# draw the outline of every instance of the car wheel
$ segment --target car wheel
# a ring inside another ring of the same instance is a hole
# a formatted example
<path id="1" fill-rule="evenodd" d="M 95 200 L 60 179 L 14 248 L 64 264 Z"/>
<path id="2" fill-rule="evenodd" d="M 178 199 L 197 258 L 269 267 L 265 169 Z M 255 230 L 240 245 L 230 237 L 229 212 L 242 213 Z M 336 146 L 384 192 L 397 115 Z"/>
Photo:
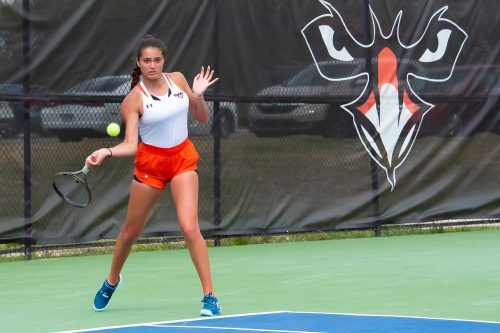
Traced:
<path id="1" fill-rule="evenodd" d="M 345 125 L 341 120 L 341 116 L 340 118 L 337 114 L 338 110 L 329 110 L 325 119 L 320 125 L 322 127 L 321 130 L 323 137 L 330 138 L 346 137 L 348 132 Z"/>
<path id="2" fill-rule="evenodd" d="M 230 111 L 226 110 L 222 110 L 220 120 L 221 136 L 223 137 L 227 136 L 235 131 L 235 121 Z"/>
<path id="3" fill-rule="evenodd" d="M 20 133 L 21 127 L 14 124 L 5 124 L 0 127 L 0 136 L 7 138 L 12 138 L 16 136 Z"/>
<path id="4" fill-rule="evenodd" d="M 83 140 L 83 136 L 77 134 L 65 133 L 58 133 L 56 135 L 60 142 L 79 142 Z"/>
<path id="5" fill-rule="evenodd" d="M 254 130 L 252 131 L 257 137 L 268 138 L 276 138 L 283 137 L 287 135 L 287 133 L 283 131 L 269 130 Z"/>
<path id="6" fill-rule="evenodd" d="M 123 140 L 125 137 L 126 130 L 126 126 L 124 122 L 121 122 L 120 125 L 120 129 L 119 138 Z"/>
<path id="7" fill-rule="evenodd" d="M 463 129 L 463 125 L 462 120 L 459 114 L 457 113 L 453 113 L 451 114 L 450 114 L 445 124 L 443 131 L 444 136 L 447 137 L 452 137 L 456 136 L 460 133 L 461 133 Z"/>
<path id="8" fill-rule="evenodd" d="M 40 128 L 37 128 L 35 132 L 39 135 L 37 136 L 44 137 L 49 137 L 50 135 L 50 133 Z"/>
<path id="9" fill-rule="evenodd" d="M 258 130 L 254 130 L 253 133 L 258 137 L 268 137 L 270 136 L 268 132 L 263 132 Z"/>

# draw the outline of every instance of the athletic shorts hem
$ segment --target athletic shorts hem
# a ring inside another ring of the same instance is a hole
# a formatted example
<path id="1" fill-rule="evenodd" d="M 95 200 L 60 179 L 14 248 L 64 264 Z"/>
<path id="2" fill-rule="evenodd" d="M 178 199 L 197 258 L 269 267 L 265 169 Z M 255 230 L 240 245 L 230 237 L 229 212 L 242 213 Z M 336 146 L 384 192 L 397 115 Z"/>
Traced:
<path id="1" fill-rule="evenodd" d="M 161 190 L 165 189 L 166 185 L 176 176 L 186 171 L 194 171 L 198 169 L 197 164 L 200 157 L 191 141 L 187 139 L 179 145 L 171 148 L 163 148 L 147 145 L 142 143 L 138 145 L 138 150 L 136 154 L 135 163 L 134 176 L 139 181 L 150 186 Z"/>

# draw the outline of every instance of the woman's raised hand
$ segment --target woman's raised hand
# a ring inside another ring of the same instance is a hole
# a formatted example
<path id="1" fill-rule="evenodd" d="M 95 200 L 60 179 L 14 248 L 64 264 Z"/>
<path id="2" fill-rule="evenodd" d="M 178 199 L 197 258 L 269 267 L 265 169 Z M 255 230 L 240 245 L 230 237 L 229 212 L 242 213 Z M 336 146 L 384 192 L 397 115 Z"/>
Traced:
<path id="1" fill-rule="evenodd" d="M 214 72 L 214 70 L 209 66 L 208 65 L 206 72 L 205 70 L 203 66 L 202 65 L 200 73 L 195 76 L 193 83 L 193 88 L 192 88 L 194 96 L 197 98 L 202 98 L 207 88 L 216 82 L 220 78 L 213 78 Z"/>

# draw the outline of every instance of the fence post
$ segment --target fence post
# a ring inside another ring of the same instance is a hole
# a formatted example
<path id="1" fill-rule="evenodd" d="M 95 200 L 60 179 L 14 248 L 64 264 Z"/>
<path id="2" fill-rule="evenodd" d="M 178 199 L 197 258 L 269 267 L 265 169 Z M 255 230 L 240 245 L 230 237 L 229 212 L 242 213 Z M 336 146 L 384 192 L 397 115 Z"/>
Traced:
<path id="1" fill-rule="evenodd" d="M 24 260 L 30 260 L 32 255 L 32 241 L 31 237 L 32 229 L 32 203 L 31 199 L 32 195 L 31 190 L 31 131 L 30 102 L 26 100 L 23 104 L 23 118 L 24 150 L 23 148 L 24 160 L 24 228 L 26 236 L 24 240 Z M 30 59 L 29 55 L 30 51 L 30 31 L 29 12 L 30 14 L 29 0 L 23 0 L 22 7 L 22 30 L 23 60 L 22 64 L 23 76 L 23 95 L 30 95 Z"/>
<path id="2" fill-rule="evenodd" d="M 220 138 L 221 134 L 220 117 L 220 102 L 216 99 L 213 103 L 213 133 L 212 131 L 213 139 L 213 161 L 214 183 L 214 224 L 218 226 L 221 222 L 221 184 L 220 151 Z M 214 34 L 213 38 L 214 40 L 213 67 L 218 71 L 220 70 L 219 53 L 219 17 L 220 1 L 213 1 L 214 19 Z M 216 234 L 214 237 L 214 242 L 215 246 L 220 246 L 220 239 Z M 214 89 L 214 94 L 218 94 L 218 84 L 215 84 Z"/>
<path id="3" fill-rule="evenodd" d="M 375 161 L 369 156 L 370 162 L 370 168 L 371 180 L 373 212 L 376 219 L 375 223 L 373 225 L 374 233 L 376 237 L 381 236 L 381 226 L 382 222 L 380 220 L 380 207 L 378 190 L 379 190 L 377 174 L 377 165 Z M 364 0 L 365 10 L 365 18 L 364 23 L 365 27 L 365 31 L 368 37 L 370 34 L 371 24 L 371 20 L 370 9 L 368 0 Z M 366 69 L 368 73 L 372 73 L 372 61 L 371 48 L 369 48 L 367 54 L 365 61 Z"/>

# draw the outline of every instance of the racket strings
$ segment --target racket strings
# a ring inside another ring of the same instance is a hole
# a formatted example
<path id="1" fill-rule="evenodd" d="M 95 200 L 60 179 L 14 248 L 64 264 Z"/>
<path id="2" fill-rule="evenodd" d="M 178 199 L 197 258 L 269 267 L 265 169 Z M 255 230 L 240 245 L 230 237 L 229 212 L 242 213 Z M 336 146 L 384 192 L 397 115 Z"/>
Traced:
<path id="1" fill-rule="evenodd" d="M 56 175 L 54 179 L 54 187 L 56 191 L 62 198 L 70 203 L 70 204 L 78 206 L 83 206 L 87 205 L 90 201 L 90 193 L 88 189 L 84 179 L 75 175 L 68 175 L 62 174 L 60 175 Z"/>

